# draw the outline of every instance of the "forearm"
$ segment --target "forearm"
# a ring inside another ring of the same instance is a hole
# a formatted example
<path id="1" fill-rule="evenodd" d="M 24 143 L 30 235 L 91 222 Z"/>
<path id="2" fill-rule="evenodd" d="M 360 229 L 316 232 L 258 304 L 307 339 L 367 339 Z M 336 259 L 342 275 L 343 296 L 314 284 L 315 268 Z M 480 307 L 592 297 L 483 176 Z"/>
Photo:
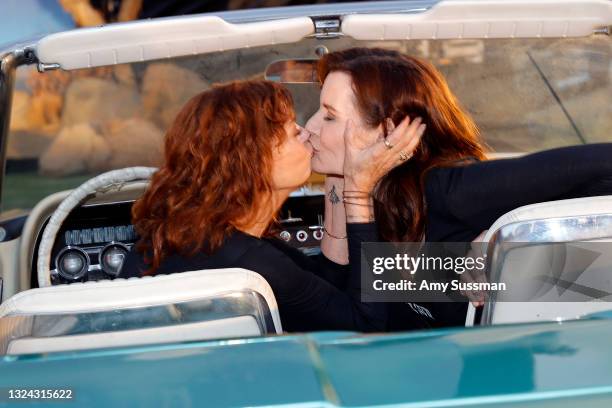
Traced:
<path id="1" fill-rule="evenodd" d="M 612 162 L 609 157 L 612 153 L 612 143 L 565 147 L 543 151 L 515 159 L 494 160 L 465 166 L 435 169 L 436 178 L 431 180 L 436 194 L 432 197 L 445 197 L 446 201 L 431 199 L 428 204 L 444 213 L 449 212 L 456 218 L 475 229 L 487 228 L 500 216 L 510 210 L 525 205 L 546 201 L 577 197 L 586 195 L 609 194 L 610 184 L 606 185 L 606 179 L 612 176 Z"/>
<path id="2" fill-rule="evenodd" d="M 324 220 L 325 233 L 321 245 L 321 249 L 325 257 L 339 264 L 346 265 L 349 261 L 349 251 L 348 247 L 346 223 L 368 223 L 373 221 L 373 209 L 371 200 L 367 200 L 352 198 L 347 198 L 347 200 L 343 200 L 345 187 L 344 179 L 339 177 L 327 176 L 325 184 L 325 222 Z M 348 197 L 355 194 L 358 187 L 349 181 L 346 187 Z"/>
<path id="3" fill-rule="evenodd" d="M 350 179 L 346 181 L 344 191 L 344 201 L 343 199 L 346 215 L 346 223 L 372 223 L 374 220 L 373 200 L 371 196 L 371 189 L 361 187 L 361 185 Z"/>
<path id="4" fill-rule="evenodd" d="M 342 201 L 342 195 L 344 188 L 344 181 L 342 177 L 327 176 L 325 183 L 325 214 L 324 223 L 325 231 L 321 244 L 321 249 L 326 258 L 339 264 L 344 265 L 348 264 L 348 248 L 346 226 L 346 216 L 344 203 Z"/>

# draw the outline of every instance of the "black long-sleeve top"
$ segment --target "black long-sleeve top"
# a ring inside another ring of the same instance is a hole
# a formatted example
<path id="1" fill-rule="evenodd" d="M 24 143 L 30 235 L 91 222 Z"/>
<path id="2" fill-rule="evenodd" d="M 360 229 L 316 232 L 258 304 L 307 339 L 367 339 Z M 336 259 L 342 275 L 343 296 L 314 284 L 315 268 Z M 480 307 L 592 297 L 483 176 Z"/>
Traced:
<path id="1" fill-rule="evenodd" d="M 155 274 L 166 274 L 196 270 L 234 267 L 247 269 L 259 273 L 270 284 L 278 304 L 283 330 L 289 332 L 327 330 L 384 331 L 387 324 L 387 306 L 383 303 L 361 303 L 360 255 L 362 242 L 373 242 L 378 240 L 375 224 L 347 224 L 350 263 L 348 267 L 335 264 L 324 257 L 310 258 L 299 251 L 274 238 L 259 238 L 237 231 L 230 235 L 219 248 L 210 255 L 202 253 L 192 257 L 172 255 L 163 260 Z M 119 277 L 124 278 L 140 276 L 148 269 L 141 254 L 133 249 L 126 258 Z"/>
<path id="2" fill-rule="evenodd" d="M 503 214 L 521 206 L 542 202 L 573 198 L 612 194 L 612 143 L 601 143 L 558 148 L 539 152 L 516 158 L 485 161 L 450 167 L 442 167 L 431 170 L 427 177 L 425 186 L 427 207 L 426 240 L 430 242 L 446 241 L 469 242 L 476 238 L 482 231 L 487 229 Z"/>

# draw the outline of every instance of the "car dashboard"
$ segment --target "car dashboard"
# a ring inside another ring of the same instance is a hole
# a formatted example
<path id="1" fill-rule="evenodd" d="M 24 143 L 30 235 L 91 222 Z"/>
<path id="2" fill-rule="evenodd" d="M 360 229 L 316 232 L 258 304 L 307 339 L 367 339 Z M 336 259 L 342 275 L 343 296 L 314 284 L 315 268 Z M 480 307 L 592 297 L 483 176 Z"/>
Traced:
<path id="1" fill-rule="evenodd" d="M 131 211 L 134 200 L 88 204 L 81 206 L 72 211 L 59 230 L 51 251 L 51 280 L 53 285 L 114 279 L 119 275 L 122 263 L 125 256 L 137 242 L 139 238 L 131 220 Z M 276 223 L 270 230 L 270 234 L 310 256 L 320 254 L 320 242 L 323 237 L 323 217 L 324 197 L 321 193 L 314 195 L 295 195 L 289 198 L 280 211 Z M 38 234 L 32 257 L 31 287 L 37 287 L 37 256 L 43 229 L 48 221 L 48 217 Z"/>

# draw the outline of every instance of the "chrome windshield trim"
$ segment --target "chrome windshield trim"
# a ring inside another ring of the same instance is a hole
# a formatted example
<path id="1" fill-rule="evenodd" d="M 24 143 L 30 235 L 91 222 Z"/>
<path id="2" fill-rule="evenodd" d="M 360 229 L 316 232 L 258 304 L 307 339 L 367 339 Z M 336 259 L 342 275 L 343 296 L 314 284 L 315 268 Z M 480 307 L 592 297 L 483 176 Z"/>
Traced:
<path id="1" fill-rule="evenodd" d="M 393 13 L 416 13 L 426 11 L 436 4 L 441 0 L 403 0 L 401 1 L 382 1 L 360 2 L 339 3 L 316 5 L 292 6 L 230 11 L 226 12 L 208 13 L 203 15 L 215 15 L 220 17 L 228 22 L 239 23 L 263 21 L 295 17 L 308 16 L 314 18 L 339 16 L 353 14 L 367 14 L 374 13 L 378 14 Z"/>
<path id="2" fill-rule="evenodd" d="M 36 62 L 33 45 L 29 45 L 0 55 L 0 167 L 0 212 L 2 208 L 2 193 L 6 162 L 6 158 L 13 94 L 15 82 L 16 68 L 22 65 L 32 64 Z"/>

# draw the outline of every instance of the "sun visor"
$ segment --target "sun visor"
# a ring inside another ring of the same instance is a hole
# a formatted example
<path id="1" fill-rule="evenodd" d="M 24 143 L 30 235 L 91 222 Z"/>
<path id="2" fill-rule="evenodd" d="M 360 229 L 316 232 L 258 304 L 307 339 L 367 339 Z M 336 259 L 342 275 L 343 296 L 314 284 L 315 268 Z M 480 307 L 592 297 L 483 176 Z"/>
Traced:
<path id="1" fill-rule="evenodd" d="M 343 18 L 341 29 L 343 34 L 359 40 L 449 39 L 521 38 L 574 37 L 590 36 L 596 30 L 612 26 L 612 1 L 602 0 L 541 0 L 527 1 L 499 0 L 495 1 L 479 0 L 445 0 L 425 12 L 401 14 L 350 15 Z"/>
<path id="2" fill-rule="evenodd" d="M 314 24 L 310 18 L 305 17 L 237 24 L 230 23 L 217 16 L 192 16 L 115 24 L 98 27 L 78 29 L 49 35 L 41 39 L 36 46 L 36 55 L 42 64 L 58 64 L 63 70 L 69 70 L 155 60 L 266 45 L 292 43 L 314 33 Z"/>

